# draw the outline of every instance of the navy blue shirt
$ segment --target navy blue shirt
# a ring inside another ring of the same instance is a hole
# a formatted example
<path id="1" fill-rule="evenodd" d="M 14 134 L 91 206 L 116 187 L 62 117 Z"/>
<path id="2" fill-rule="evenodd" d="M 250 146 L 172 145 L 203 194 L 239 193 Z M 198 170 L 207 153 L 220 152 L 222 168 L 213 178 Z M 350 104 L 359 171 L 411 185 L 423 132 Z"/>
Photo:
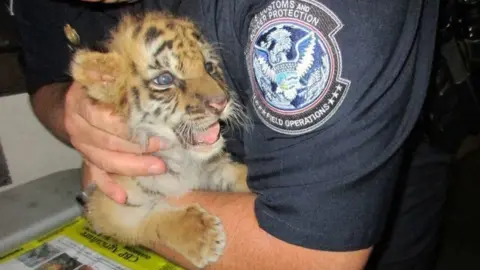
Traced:
<path id="1" fill-rule="evenodd" d="M 219 45 L 229 85 L 240 94 L 254 126 L 250 132 L 236 135 L 229 148 L 249 166 L 249 185 L 258 195 L 255 204 L 255 211 L 260 227 L 269 233 L 287 242 L 309 248 L 336 251 L 356 250 L 369 247 L 379 241 L 390 206 L 401 159 L 401 147 L 416 122 L 426 93 L 433 54 L 438 1 L 422 0 L 374 1 L 334 0 L 266 0 L 144 1 L 131 5 L 104 6 L 96 4 L 65 2 L 16 0 L 14 9 L 23 41 L 26 58 L 28 87 L 31 94 L 45 84 L 68 80 L 67 71 L 70 53 L 62 27 L 68 23 L 76 29 L 84 46 L 93 46 L 104 38 L 122 12 L 162 9 L 192 18 L 200 27 L 210 41 Z"/>

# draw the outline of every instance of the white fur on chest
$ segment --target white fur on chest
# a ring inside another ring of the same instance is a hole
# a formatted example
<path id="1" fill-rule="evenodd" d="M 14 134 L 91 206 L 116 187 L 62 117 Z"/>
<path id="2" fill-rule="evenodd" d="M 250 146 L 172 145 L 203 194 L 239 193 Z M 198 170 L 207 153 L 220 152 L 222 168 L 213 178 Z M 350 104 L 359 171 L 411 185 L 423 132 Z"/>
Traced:
<path id="1" fill-rule="evenodd" d="M 198 188 L 203 181 L 205 176 L 201 168 L 203 164 L 199 164 L 199 162 L 194 160 L 182 149 L 174 148 L 175 149 L 164 150 L 156 155 L 160 157 L 166 163 L 167 171 L 166 173 L 154 176 L 137 177 L 140 186 L 145 189 L 146 192 L 158 193 L 167 196 L 179 196 L 193 189 Z"/>
<path id="2" fill-rule="evenodd" d="M 175 133 L 171 129 L 156 125 L 142 124 L 135 127 L 135 132 L 142 142 L 148 142 L 148 137 L 155 136 L 159 137 L 163 140 L 168 142 L 169 146 L 168 149 L 163 149 L 153 155 L 160 157 L 165 163 L 167 168 L 167 173 L 154 176 L 146 176 L 136 177 L 136 180 L 145 193 L 154 193 L 150 195 L 171 196 L 180 196 L 194 189 L 198 189 L 209 185 L 208 182 L 215 182 L 222 181 L 222 179 L 214 179 L 223 176 L 217 173 L 220 163 L 225 163 L 226 159 L 222 158 L 211 164 L 209 161 L 212 157 L 221 153 L 225 141 L 222 137 L 206 152 L 200 152 L 190 149 L 186 149 L 178 140 Z"/>

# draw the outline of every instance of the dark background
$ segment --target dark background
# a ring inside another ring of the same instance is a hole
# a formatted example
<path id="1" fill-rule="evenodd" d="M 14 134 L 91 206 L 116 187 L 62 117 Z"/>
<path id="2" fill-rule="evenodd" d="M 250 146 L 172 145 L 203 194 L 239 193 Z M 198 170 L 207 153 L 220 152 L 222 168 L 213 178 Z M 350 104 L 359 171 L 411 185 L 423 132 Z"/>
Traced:
<path id="1" fill-rule="evenodd" d="M 20 66 L 21 61 L 19 61 L 19 47 L 18 36 L 15 30 L 13 20 L 8 11 L 8 1 L 1 0 L 0 3 L 0 97 L 5 95 L 16 94 L 26 92 L 23 77 Z"/>

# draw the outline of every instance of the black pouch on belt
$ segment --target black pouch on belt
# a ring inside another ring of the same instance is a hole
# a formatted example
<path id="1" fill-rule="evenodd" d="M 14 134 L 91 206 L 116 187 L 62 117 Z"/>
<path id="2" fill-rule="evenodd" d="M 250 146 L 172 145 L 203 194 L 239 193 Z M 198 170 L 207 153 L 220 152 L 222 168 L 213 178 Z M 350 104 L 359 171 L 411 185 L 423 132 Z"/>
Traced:
<path id="1" fill-rule="evenodd" d="M 456 1 L 442 1 L 437 37 L 436 54 L 432 69 L 432 78 L 429 91 L 424 108 L 423 121 L 427 137 L 432 145 L 449 153 L 455 153 L 465 138 L 470 135 L 477 135 L 480 131 L 480 0 L 460 0 Z"/>

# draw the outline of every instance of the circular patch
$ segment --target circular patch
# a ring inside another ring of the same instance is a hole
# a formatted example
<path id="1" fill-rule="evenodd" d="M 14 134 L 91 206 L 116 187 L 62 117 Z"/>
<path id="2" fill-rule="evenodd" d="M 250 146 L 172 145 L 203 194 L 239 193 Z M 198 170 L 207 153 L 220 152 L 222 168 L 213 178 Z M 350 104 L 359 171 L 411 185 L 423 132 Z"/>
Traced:
<path id="1" fill-rule="evenodd" d="M 251 83 L 253 87 L 252 100 L 255 110 L 260 119 L 270 128 L 281 133 L 295 135 L 306 133 L 319 127 L 334 114 L 347 92 L 350 82 L 341 78 L 341 55 L 333 35 L 341 26 L 340 22 L 328 12 L 317 6 L 308 6 L 309 13 L 304 12 L 302 17 L 298 11 L 298 2 L 288 8 L 276 5 L 278 1 L 274 1 L 265 9 L 269 12 L 258 13 L 250 28 L 250 45 L 247 52 L 247 62 Z M 323 23 L 319 23 L 319 16 L 324 16 Z"/>

